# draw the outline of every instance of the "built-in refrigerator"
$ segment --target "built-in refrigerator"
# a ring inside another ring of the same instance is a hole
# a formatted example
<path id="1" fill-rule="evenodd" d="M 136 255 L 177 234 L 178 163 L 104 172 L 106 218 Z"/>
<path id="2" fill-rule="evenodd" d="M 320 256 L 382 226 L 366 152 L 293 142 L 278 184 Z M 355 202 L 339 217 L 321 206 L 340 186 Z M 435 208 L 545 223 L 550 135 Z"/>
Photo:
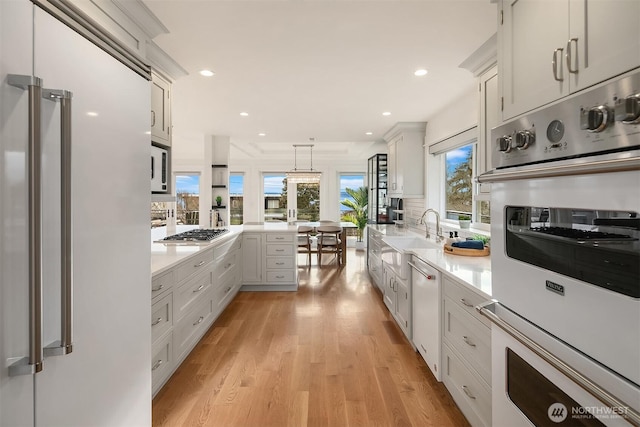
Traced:
<path id="1" fill-rule="evenodd" d="M 125 53 L 117 58 L 104 50 L 118 51 L 105 37 L 95 37 L 93 42 L 81 35 L 88 27 L 69 28 L 76 21 L 56 8 L 58 1 L 0 1 L 0 353 L 0 426 L 147 426 L 151 424 L 150 219 L 150 87 L 147 79 L 148 69 Z"/>

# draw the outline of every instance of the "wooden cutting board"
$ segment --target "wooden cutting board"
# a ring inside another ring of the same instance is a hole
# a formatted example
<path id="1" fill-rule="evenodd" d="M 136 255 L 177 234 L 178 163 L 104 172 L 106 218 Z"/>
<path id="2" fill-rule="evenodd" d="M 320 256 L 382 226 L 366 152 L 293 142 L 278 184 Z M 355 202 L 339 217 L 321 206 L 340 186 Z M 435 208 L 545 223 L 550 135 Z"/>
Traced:
<path id="1" fill-rule="evenodd" d="M 482 250 L 476 249 L 472 249 L 453 247 L 445 243 L 444 248 L 444 252 L 450 254 L 464 256 L 476 256 L 474 257 L 489 256 L 490 252 L 489 248 L 485 246 Z"/>

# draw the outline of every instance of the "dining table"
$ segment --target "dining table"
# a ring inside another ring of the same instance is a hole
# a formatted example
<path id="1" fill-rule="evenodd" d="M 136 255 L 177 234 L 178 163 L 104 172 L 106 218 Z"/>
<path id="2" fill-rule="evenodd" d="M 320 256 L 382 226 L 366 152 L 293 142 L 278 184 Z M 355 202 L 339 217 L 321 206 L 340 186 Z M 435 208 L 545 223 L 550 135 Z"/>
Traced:
<path id="1" fill-rule="evenodd" d="M 301 226 L 309 226 L 314 228 L 314 233 L 320 225 L 338 225 L 343 229 L 340 236 L 341 244 L 341 261 L 344 265 L 346 263 L 347 235 L 347 229 L 352 228 L 358 228 L 354 223 L 345 221 L 329 223 L 325 224 L 318 221 L 305 221 L 301 222 L 296 222 L 296 225 Z"/>

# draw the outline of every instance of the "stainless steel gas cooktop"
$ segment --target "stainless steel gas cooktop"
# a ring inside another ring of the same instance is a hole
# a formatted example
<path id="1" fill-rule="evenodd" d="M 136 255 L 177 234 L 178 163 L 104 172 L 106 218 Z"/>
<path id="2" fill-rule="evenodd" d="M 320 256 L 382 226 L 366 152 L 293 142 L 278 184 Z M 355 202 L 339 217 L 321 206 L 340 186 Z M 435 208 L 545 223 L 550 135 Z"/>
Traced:
<path id="1" fill-rule="evenodd" d="M 157 241 L 161 243 L 174 243 L 197 244 L 206 244 L 230 231 L 227 229 L 194 229 L 188 231 L 165 237 L 165 238 Z"/>

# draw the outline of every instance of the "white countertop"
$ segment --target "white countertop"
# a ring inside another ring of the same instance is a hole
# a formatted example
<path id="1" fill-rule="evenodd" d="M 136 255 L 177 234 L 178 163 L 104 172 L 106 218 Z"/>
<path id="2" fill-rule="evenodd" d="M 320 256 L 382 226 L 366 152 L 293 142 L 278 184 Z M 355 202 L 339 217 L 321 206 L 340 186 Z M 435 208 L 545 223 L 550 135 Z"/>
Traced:
<path id="1" fill-rule="evenodd" d="M 167 227 L 161 227 L 152 229 L 151 236 L 151 270 L 152 276 L 163 272 L 187 258 L 199 252 L 214 248 L 224 243 L 243 232 L 274 232 L 297 233 L 297 226 L 279 222 L 267 223 L 256 225 L 234 225 L 226 227 L 230 232 L 216 238 L 210 242 L 197 244 L 189 243 L 158 243 L 157 241 L 167 236 L 167 234 L 175 234 L 190 230 L 200 228 L 193 225 L 189 226 L 183 225 L 177 226 L 175 231 L 167 233 Z"/>
<path id="2" fill-rule="evenodd" d="M 226 227 L 230 232 L 216 238 L 210 242 L 204 244 L 160 243 L 155 242 L 167 236 L 167 227 L 152 229 L 151 238 L 151 270 L 152 276 L 156 274 L 161 273 L 187 258 L 199 252 L 213 248 L 225 242 L 242 233 L 242 226 L 230 226 Z M 200 227 L 196 226 L 177 226 L 176 231 L 169 234 L 174 234 Z"/>
<path id="3" fill-rule="evenodd" d="M 404 253 L 411 253 L 453 279 L 466 285 L 476 291 L 482 294 L 489 300 L 492 294 L 491 279 L 491 265 L 490 256 L 478 257 L 462 256 L 445 253 L 441 244 L 437 243 L 433 240 L 428 240 L 433 244 L 433 248 L 406 248 Z M 413 237 L 425 239 L 424 235 L 411 231 L 406 228 L 400 228 L 393 225 L 369 225 L 369 227 L 381 233 L 385 236 L 394 236 Z"/>

